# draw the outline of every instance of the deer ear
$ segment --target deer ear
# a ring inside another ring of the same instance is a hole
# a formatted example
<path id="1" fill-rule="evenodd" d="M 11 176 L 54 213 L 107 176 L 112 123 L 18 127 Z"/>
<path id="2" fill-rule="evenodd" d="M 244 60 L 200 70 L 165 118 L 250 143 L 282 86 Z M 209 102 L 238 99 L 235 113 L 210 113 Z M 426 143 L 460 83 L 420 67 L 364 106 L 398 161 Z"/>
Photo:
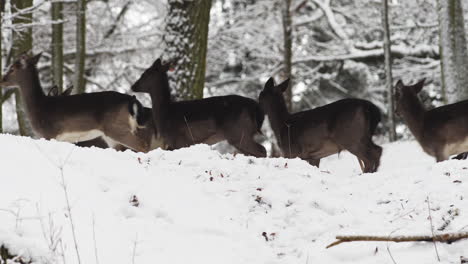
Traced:
<path id="1" fill-rule="evenodd" d="M 399 91 L 397 92 L 401 91 L 404 86 L 404 85 L 401 79 L 399 80 L 398 80 L 395 86 L 395 91 Z"/>
<path id="2" fill-rule="evenodd" d="M 412 87 L 413 92 L 417 94 L 418 93 L 421 91 L 424 86 L 425 82 L 425 78 L 422 79 Z"/>
<path id="3" fill-rule="evenodd" d="M 153 64 L 151 67 L 154 68 L 159 69 L 161 66 L 161 60 L 159 57 Z"/>
<path id="4" fill-rule="evenodd" d="M 29 59 L 30 59 L 26 53 L 22 53 L 24 54 L 21 54 L 19 59 L 18 60 L 15 64 L 16 64 L 17 66 L 18 64 L 21 69 L 25 69 L 27 68 Z"/>
<path id="5" fill-rule="evenodd" d="M 73 91 L 74 86 L 72 85 L 70 85 L 70 86 L 66 88 L 67 89 L 63 91 L 61 95 L 66 96 L 72 95 L 71 94 Z"/>
<path id="6" fill-rule="evenodd" d="M 58 90 L 58 86 L 56 85 L 54 85 L 54 86 L 50 88 L 47 94 L 47 96 L 57 96 L 59 94 Z"/>
<path id="7" fill-rule="evenodd" d="M 279 85 L 277 86 L 279 90 L 280 88 L 281 93 L 283 93 L 287 90 L 289 86 L 290 78 L 288 78 Z"/>
<path id="8" fill-rule="evenodd" d="M 273 77 L 270 77 L 265 84 L 264 88 L 265 90 L 268 89 L 272 89 L 275 85 Z"/>
<path id="9" fill-rule="evenodd" d="M 28 62 L 29 63 L 33 65 L 36 65 L 41 57 L 42 53 L 41 51 L 40 53 L 39 53 L 36 55 L 32 57 L 27 60 Z"/>

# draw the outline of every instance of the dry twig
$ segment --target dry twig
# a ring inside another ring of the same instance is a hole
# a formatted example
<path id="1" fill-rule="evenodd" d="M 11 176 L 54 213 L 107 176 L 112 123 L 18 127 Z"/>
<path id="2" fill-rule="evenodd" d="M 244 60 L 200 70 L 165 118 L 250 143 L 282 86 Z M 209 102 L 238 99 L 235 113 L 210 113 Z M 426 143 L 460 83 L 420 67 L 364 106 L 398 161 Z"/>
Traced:
<path id="1" fill-rule="evenodd" d="M 428 195 L 426 202 L 427 202 L 428 210 L 429 217 L 431 230 L 432 236 L 433 238 L 434 236 L 434 227 L 431 214 L 430 202 L 429 201 L 429 197 Z M 437 247 L 436 243 L 433 239 L 433 243 L 435 250 L 438 261 L 440 262 L 440 258 Z"/>
<path id="2" fill-rule="evenodd" d="M 450 244 L 456 241 L 464 239 L 468 239 L 468 232 L 464 232 L 460 233 L 452 233 L 440 234 L 432 236 L 430 235 L 408 236 L 368 236 L 364 235 L 360 236 L 336 236 L 337 241 L 333 242 L 325 248 L 329 248 L 345 242 L 364 241 L 370 241 L 385 242 L 385 241 L 398 243 L 403 242 L 433 242 L 431 241 L 446 243 Z"/>

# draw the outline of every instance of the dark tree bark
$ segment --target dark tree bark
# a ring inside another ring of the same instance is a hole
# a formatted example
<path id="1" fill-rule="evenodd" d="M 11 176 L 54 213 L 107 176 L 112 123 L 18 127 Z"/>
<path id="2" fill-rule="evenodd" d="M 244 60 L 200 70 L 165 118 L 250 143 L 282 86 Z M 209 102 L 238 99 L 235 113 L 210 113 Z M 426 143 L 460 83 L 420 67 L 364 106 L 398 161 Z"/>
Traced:
<path id="1" fill-rule="evenodd" d="M 283 79 L 291 78 L 291 86 L 285 93 L 285 99 L 288 110 L 292 112 L 292 76 L 292 28 L 291 5 L 291 0 L 284 0 L 284 3 L 282 7 L 282 15 L 283 37 L 283 60 L 284 66 L 283 71 Z"/>
<path id="2" fill-rule="evenodd" d="M 86 84 L 85 80 L 85 76 L 86 44 L 86 0 L 77 0 L 76 19 L 76 47 L 75 70 L 75 77 L 74 88 L 76 93 L 84 93 Z"/>
<path id="3" fill-rule="evenodd" d="M 384 53 L 385 61 L 386 83 L 386 89 L 388 109 L 388 118 L 389 136 L 389 140 L 392 142 L 396 140 L 395 122 L 394 103 L 393 81 L 392 72 L 392 57 L 391 50 L 390 33 L 389 26 L 388 13 L 389 9 L 387 0 L 382 0 L 382 24 L 384 31 Z"/>
<path id="4" fill-rule="evenodd" d="M 51 45 L 52 63 L 52 72 L 54 84 L 57 85 L 60 94 L 63 90 L 63 23 L 52 23 L 52 41 Z M 51 5 L 51 12 L 52 20 L 56 22 L 63 20 L 63 6 L 61 2 L 53 2 Z"/>
<path id="5" fill-rule="evenodd" d="M 0 81 L 2 78 L 3 69 L 2 60 L 3 56 L 2 51 L 3 48 L 2 43 L 3 35 L 2 22 L 5 3 L 3 0 L 0 0 Z M 3 91 L 0 87 L 0 133 L 3 133 Z"/>
<path id="6" fill-rule="evenodd" d="M 22 32 L 14 31 L 13 34 L 13 44 L 10 58 L 16 59 L 20 54 L 24 52 L 28 52 L 32 50 L 32 27 L 26 27 Z M 17 91 L 15 94 L 17 118 L 19 130 L 20 135 L 27 136 L 32 136 L 33 134 L 31 126 L 28 119 L 27 119 L 24 107 L 20 93 Z M 32 6 L 34 0 L 12 0 L 11 4 L 12 12 L 13 14 L 19 10 L 27 8 Z M 13 20 L 13 24 L 28 24 L 32 22 L 32 13 L 27 13 L 20 16 L 18 16 Z"/>
<path id="7" fill-rule="evenodd" d="M 169 0 L 169 12 L 166 21 L 166 33 L 164 37 L 164 41 L 166 45 L 164 56 L 167 60 L 175 61 L 175 73 L 170 75 L 170 85 L 177 92 L 177 96 L 184 99 L 194 99 L 203 97 L 203 93 L 205 78 L 208 29 L 212 0 L 196 0 L 192 1 L 184 0 Z"/>
<path id="8" fill-rule="evenodd" d="M 463 8 L 461 0 L 438 0 L 439 30 L 439 42 L 441 58 L 442 90 L 446 103 L 453 103 L 468 98 L 468 55 L 464 24 Z"/>

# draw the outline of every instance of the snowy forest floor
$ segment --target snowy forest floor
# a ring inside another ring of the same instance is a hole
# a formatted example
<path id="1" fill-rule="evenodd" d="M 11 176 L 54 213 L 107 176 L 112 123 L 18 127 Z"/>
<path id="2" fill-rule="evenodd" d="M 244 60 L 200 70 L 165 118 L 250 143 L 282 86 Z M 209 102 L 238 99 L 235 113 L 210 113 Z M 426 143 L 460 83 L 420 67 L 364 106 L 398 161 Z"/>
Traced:
<path id="1" fill-rule="evenodd" d="M 369 235 L 431 235 L 427 198 L 429 202 L 435 233 L 468 231 L 468 183 L 468 161 L 450 161 L 435 163 L 434 159 L 424 154 L 416 142 L 402 142 L 385 145 L 380 170 L 375 174 L 361 174 L 357 159 L 347 152 L 324 159 L 319 170 L 298 159 L 259 159 L 238 155 L 222 155 L 203 144 L 171 152 L 156 150 L 147 154 L 75 147 L 70 144 L 0 134 L 0 244 L 4 244 L 14 254 L 38 263 L 78 263 L 72 231 L 75 231 L 81 263 L 130 263 L 134 264 L 163 263 L 237 264 L 242 263 L 370 263 L 438 263 L 434 244 L 422 242 L 407 243 L 363 242 L 345 243 L 329 249 L 324 248 L 334 241 L 336 235 L 356 234 Z M 442 263 L 460 263 L 460 256 L 468 256 L 468 239 L 450 244 L 436 244 Z M 66 194 L 69 200 L 71 215 L 68 210 Z"/>

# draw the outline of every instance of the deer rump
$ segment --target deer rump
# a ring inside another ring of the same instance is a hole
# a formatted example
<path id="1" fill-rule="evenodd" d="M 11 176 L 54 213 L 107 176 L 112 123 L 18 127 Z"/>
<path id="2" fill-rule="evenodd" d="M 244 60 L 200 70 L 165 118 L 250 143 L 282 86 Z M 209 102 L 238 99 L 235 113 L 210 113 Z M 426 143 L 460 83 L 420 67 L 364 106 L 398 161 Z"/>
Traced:
<path id="1" fill-rule="evenodd" d="M 223 140 L 226 140 L 240 150 L 252 155 L 260 153 L 248 149 L 252 136 L 259 132 L 264 120 L 264 114 L 257 102 L 249 98 L 235 95 L 230 95 L 226 96 L 219 96 L 196 100 L 176 102 L 171 102 L 167 107 L 168 117 L 161 122 L 164 128 L 161 132 L 169 149 L 175 149 L 199 143 L 214 144 Z"/>
<path id="2" fill-rule="evenodd" d="M 358 157 L 362 168 L 361 160 L 365 165 L 365 172 L 372 172 L 378 169 L 381 151 L 381 148 L 372 142 L 372 137 L 381 118 L 381 114 L 379 109 L 375 105 L 368 101 L 359 99 L 343 99 L 324 106 L 309 110 L 292 114 L 287 120 L 280 133 L 280 144 L 284 155 L 291 157 L 300 157 L 307 160 L 313 164 L 318 165 L 321 158 L 346 150 Z"/>
<path id="3" fill-rule="evenodd" d="M 437 161 L 446 160 L 452 155 L 457 155 L 455 159 L 466 159 L 468 148 L 468 101 L 462 101 L 460 102 L 435 108 L 426 112 L 424 116 L 423 134 L 421 140 L 425 152 L 439 159 Z"/>
<path id="4" fill-rule="evenodd" d="M 162 148 L 163 146 L 162 142 L 158 141 L 155 134 L 155 129 L 153 124 L 152 113 L 152 109 L 144 106 L 142 114 L 143 114 L 141 121 L 145 122 L 142 127 L 140 123 L 135 133 L 137 137 L 144 139 L 145 142 L 149 142 L 150 146 L 149 151 L 157 148 Z M 75 145 L 82 147 L 95 147 L 104 149 L 109 148 L 114 149 L 118 151 L 125 151 L 129 148 L 114 141 L 109 138 L 105 137 L 97 137 L 97 138 L 85 141 L 76 142 Z"/>

